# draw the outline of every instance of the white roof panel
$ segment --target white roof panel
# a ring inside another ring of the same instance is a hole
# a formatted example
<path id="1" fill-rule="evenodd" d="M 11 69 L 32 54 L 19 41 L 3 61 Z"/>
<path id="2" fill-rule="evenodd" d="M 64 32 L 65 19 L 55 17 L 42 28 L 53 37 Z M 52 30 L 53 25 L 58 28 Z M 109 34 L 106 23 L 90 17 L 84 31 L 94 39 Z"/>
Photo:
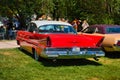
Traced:
<path id="1" fill-rule="evenodd" d="M 36 24 L 37 26 L 38 27 L 44 25 L 49 25 L 53 24 L 60 25 L 66 25 L 70 26 L 72 25 L 66 22 L 56 21 L 41 21 L 35 20 L 37 21 L 30 21 Z"/>

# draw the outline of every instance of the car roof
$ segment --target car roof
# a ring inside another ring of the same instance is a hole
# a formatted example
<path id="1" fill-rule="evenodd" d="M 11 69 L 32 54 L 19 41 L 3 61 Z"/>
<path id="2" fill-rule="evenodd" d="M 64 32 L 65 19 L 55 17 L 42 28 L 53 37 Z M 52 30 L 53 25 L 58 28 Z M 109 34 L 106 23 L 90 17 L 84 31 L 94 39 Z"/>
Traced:
<path id="1" fill-rule="evenodd" d="M 120 27 L 120 25 L 114 25 L 110 24 L 112 25 L 108 24 L 94 24 L 96 25 L 92 25 L 90 26 L 97 27 L 103 27 L 101 28 L 108 27 Z"/>
<path id="2" fill-rule="evenodd" d="M 96 25 L 92 25 L 89 27 L 96 28 L 100 31 L 99 33 L 107 34 L 106 33 L 106 29 L 109 28 L 117 28 L 115 29 L 120 28 L 120 25 L 116 25 L 108 24 L 94 24 Z"/>
<path id="3" fill-rule="evenodd" d="M 36 24 L 38 27 L 44 25 L 66 25 L 70 26 L 72 25 L 66 22 L 56 21 L 48 21 L 44 20 L 46 21 L 42 20 L 44 21 L 37 20 L 35 21 L 31 21 L 31 22 Z"/>

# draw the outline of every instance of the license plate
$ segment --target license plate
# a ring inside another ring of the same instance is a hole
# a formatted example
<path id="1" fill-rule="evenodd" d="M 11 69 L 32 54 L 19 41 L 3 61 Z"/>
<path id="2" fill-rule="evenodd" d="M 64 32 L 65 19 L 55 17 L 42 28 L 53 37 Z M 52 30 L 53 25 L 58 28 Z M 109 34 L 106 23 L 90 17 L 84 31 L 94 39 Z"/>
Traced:
<path id="1" fill-rule="evenodd" d="M 78 47 L 73 47 L 72 50 L 72 52 L 80 52 L 80 48 Z"/>

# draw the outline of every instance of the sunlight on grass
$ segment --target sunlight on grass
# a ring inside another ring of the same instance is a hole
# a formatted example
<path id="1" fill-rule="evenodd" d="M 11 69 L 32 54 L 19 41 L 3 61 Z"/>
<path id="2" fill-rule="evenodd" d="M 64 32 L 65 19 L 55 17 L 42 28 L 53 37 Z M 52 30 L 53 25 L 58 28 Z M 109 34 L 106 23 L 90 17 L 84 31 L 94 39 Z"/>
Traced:
<path id="1" fill-rule="evenodd" d="M 111 58 L 103 57 L 98 61 L 94 61 L 94 60 L 90 58 L 91 59 L 87 59 L 71 60 L 58 60 L 57 62 L 53 62 L 50 60 L 35 61 L 32 57 L 32 55 L 30 55 L 26 52 L 18 50 L 20 49 L 14 48 L 16 49 L 0 49 L 0 80 L 120 80 L 120 75 L 119 77 L 120 71 L 120 58 L 113 59 Z"/>

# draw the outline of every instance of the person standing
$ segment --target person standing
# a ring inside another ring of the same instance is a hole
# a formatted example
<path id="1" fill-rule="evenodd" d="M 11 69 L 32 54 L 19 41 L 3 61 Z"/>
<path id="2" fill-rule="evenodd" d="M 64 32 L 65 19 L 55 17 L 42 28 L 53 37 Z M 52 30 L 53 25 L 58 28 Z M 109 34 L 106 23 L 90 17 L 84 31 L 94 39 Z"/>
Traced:
<path id="1" fill-rule="evenodd" d="M 5 38 L 5 27 L 4 26 L 0 26 L 0 38 L 1 36 L 4 40 Z"/>
<path id="2" fill-rule="evenodd" d="M 76 21 L 73 21 L 72 24 L 73 28 L 77 31 L 77 25 Z"/>
<path id="3" fill-rule="evenodd" d="M 84 20 L 82 24 L 82 30 L 87 29 L 85 28 L 89 27 L 89 25 L 87 21 L 88 20 Z"/>
<path id="4" fill-rule="evenodd" d="M 12 38 L 12 33 L 13 25 L 12 21 L 8 20 L 7 26 L 6 29 L 6 35 L 8 40 L 11 40 Z"/>
<path id="5" fill-rule="evenodd" d="M 76 18 L 72 21 L 72 25 L 74 29 L 78 32 L 82 30 L 81 24 L 82 26 L 81 20 L 80 20 Z"/>

